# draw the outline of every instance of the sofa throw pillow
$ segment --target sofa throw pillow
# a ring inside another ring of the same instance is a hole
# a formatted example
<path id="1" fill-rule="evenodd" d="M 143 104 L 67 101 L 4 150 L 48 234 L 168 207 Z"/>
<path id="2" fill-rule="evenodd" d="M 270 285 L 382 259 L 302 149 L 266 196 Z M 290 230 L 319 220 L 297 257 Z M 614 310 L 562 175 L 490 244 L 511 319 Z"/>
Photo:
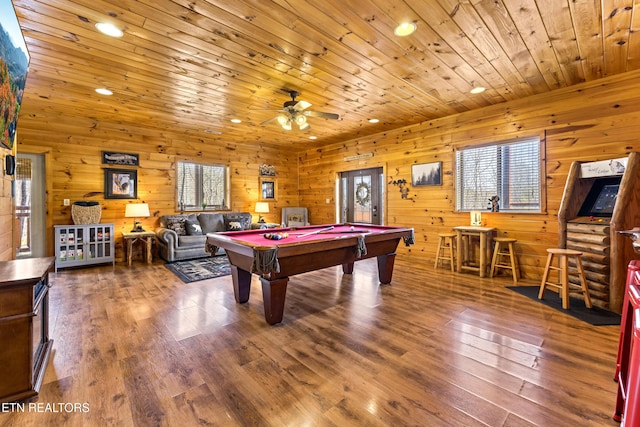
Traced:
<path id="1" fill-rule="evenodd" d="M 187 236 L 188 235 L 202 235 L 203 233 L 202 227 L 199 223 L 192 221 L 185 221 L 185 227 Z"/>
<path id="2" fill-rule="evenodd" d="M 234 231 L 251 230 L 251 219 L 245 215 L 241 214 L 230 213 L 224 215 L 224 223 L 226 231 Z M 233 229 L 231 228 L 233 223 Z"/>
<path id="3" fill-rule="evenodd" d="M 244 229 L 241 222 L 237 221 L 229 221 L 226 228 L 227 231 L 240 231 L 244 230 Z"/>
<path id="4" fill-rule="evenodd" d="M 183 217 L 179 217 L 166 217 L 166 228 L 175 231 L 177 235 L 182 236 L 187 234 L 185 224 L 187 219 Z"/>

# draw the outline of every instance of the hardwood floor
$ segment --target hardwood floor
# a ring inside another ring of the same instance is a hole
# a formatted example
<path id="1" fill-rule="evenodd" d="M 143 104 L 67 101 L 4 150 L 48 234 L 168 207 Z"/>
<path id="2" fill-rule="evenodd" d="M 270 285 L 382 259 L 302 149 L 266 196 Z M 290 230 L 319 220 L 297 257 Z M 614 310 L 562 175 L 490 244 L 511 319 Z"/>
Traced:
<path id="1" fill-rule="evenodd" d="M 507 290 L 512 278 L 481 279 L 471 274 L 453 274 L 444 269 L 409 266 L 398 257 L 392 285 L 378 285 L 375 260 L 357 261 L 353 275 L 344 275 L 337 267 L 293 277 L 289 285 L 283 323 L 271 327 L 264 321 L 261 289 L 255 276 L 249 303 L 240 306 L 234 300 L 230 276 L 185 285 L 159 262 L 149 266 L 142 263 L 61 271 L 51 275 L 51 334 L 55 342 L 38 401 L 41 407 L 0 413 L 0 426 L 190 426 L 194 425 L 235 426 L 616 426 L 612 418 L 616 395 L 614 376 L 619 326 L 594 327 Z M 78 410 L 69 412 L 70 404 L 79 403 Z"/>

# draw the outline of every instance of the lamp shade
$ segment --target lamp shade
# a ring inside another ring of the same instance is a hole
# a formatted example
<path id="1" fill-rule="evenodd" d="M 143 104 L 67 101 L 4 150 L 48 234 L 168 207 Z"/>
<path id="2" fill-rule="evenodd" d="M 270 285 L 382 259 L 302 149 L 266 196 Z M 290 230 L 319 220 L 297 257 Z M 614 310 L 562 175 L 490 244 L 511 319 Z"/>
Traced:
<path id="1" fill-rule="evenodd" d="M 144 203 L 131 203 L 126 205 L 125 212 L 125 217 L 135 217 L 133 218 L 149 217 L 150 213 L 148 204 Z"/>
<path id="2" fill-rule="evenodd" d="M 257 213 L 269 213 L 269 203 L 267 202 L 256 202 L 255 211 Z"/>

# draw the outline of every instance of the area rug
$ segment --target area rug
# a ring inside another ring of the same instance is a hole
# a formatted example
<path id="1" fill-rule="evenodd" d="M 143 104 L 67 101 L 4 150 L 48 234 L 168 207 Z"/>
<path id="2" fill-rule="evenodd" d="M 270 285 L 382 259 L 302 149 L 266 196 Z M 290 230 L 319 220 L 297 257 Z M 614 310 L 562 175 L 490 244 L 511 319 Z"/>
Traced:
<path id="1" fill-rule="evenodd" d="M 621 321 L 621 316 L 617 314 L 594 306 L 590 309 L 586 307 L 584 301 L 576 298 L 570 298 L 569 310 L 562 309 L 562 301 L 558 293 L 551 291 L 545 291 L 543 300 L 538 299 L 539 286 L 511 286 L 507 288 L 527 297 L 537 302 L 552 308 L 595 326 L 615 325 L 619 325 Z"/>
<path id="2" fill-rule="evenodd" d="M 230 274 L 230 268 L 228 259 L 226 255 L 209 258 L 203 258 L 191 260 L 173 262 L 164 265 L 179 277 L 183 282 L 187 283 L 209 279 L 224 276 Z"/>

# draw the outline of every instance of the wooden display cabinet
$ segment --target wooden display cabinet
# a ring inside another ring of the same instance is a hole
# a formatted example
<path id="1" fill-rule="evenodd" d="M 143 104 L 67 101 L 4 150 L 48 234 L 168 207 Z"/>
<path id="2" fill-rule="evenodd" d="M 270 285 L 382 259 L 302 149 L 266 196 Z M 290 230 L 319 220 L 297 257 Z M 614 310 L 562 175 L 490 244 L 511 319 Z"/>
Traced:
<path id="1" fill-rule="evenodd" d="M 50 285 L 48 275 L 54 264 L 54 257 L 0 261 L 0 403 L 22 401 L 38 395 L 53 342 L 49 337 L 49 291 Z"/>

